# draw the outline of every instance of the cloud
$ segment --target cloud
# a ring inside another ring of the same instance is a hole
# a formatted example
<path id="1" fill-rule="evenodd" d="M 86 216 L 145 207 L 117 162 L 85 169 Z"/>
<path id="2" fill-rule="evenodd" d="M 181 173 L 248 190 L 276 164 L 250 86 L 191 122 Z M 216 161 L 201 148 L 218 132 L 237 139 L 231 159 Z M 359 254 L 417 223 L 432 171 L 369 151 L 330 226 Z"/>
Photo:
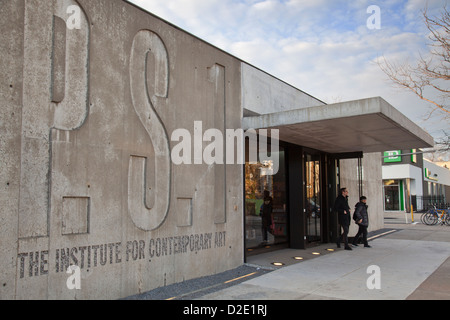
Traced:
<path id="1" fill-rule="evenodd" d="M 378 96 L 382 96 L 408 117 L 434 132 L 437 127 L 422 121 L 425 112 L 430 106 L 410 93 L 394 88 L 375 62 L 378 57 L 383 56 L 391 61 L 414 62 L 420 53 L 426 53 L 427 33 L 421 18 L 425 3 L 421 0 L 389 0 L 379 1 L 357 0 L 353 1 L 341 0 L 150 0 L 132 0 L 136 4 L 261 69 L 324 101 L 349 100 Z M 381 12 L 381 30 L 369 30 L 365 24 L 369 16 L 367 9 L 372 4 L 379 5 Z M 442 0 L 428 0 L 429 12 L 438 13 L 443 3 Z"/>

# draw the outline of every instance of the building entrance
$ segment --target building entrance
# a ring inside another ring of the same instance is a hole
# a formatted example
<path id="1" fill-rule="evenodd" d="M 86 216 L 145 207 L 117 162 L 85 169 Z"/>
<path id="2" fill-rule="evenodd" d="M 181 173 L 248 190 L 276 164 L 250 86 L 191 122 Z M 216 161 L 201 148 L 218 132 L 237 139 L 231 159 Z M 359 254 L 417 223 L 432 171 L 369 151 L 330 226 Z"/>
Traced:
<path id="1" fill-rule="evenodd" d="M 244 168 L 245 172 L 245 207 L 244 211 L 245 245 L 245 252 L 246 256 L 286 247 L 301 249 L 321 243 L 335 241 L 339 234 L 336 216 L 332 209 L 339 185 L 339 159 L 348 156 L 356 157 L 354 154 L 347 154 L 331 155 L 313 149 L 281 142 L 278 152 L 279 162 L 279 171 L 275 174 L 271 174 L 271 161 L 259 161 L 252 163 L 247 160 Z M 264 225 L 267 221 L 263 216 L 264 191 L 268 192 L 273 202 L 270 222 L 270 226 Z"/>
<path id="2" fill-rule="evenodd" d="M 254 163 L 245 162 L 245 242 L 246 254 L 257 253 L 263 251 L 272 250 L 276 246 L 288 246 L 289 236 L 287 202 L 287 190 L 285 162 L 285 151 L 283 147 L 279 147 L 278 155 L 273 155 L 279 159 L 279 166 L 277 174 L 273 174 L 272 169 L 273 163 L 266 161 Z"/>

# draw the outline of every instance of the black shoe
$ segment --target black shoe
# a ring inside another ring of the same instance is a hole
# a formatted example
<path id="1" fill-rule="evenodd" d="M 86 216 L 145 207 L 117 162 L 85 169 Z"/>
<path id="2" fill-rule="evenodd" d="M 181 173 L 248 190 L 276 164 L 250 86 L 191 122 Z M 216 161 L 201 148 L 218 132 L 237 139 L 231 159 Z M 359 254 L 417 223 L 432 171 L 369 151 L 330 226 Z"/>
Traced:
<path id="1" fill-rule="evenodd" d="M 365 248 L 371 248 L 371 246 L 369 245 L 364 245 Z"/>
<path id="2" fill-rule="evenodd" d="M 352 246 L 357 247 L 358 247 L 358 244 L 352 243 Z"/>
<path id="3" fill-rule="evenodd" d="M 335 243 L 337 244 L 337 248 L 341 248 L 340 242 L 338 241 Z"/>
<path id="4" fill-rule="evenodd" d="M 349 246 L 348 246 L 344 248 L 346 249 L 344 250 L 350 250 L 351 252 L 352 248 Z"/>

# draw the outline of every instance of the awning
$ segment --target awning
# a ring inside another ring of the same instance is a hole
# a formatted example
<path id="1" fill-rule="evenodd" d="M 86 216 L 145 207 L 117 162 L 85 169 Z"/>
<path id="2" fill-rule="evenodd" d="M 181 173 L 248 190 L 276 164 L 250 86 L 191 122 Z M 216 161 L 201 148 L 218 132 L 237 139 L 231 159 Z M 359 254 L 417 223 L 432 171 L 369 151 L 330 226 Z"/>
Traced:
<path id="1" fill-rule="evenodd" d="M 243 118 L 243 129 L 278 129 L 280 140 L 330 153 L 359 152 L 380 152 L 384 151 L 430 147 L 434 146 L 434 140 L 430 135 L 383 99 L 379 97 L 371 98 L 292 110 Z"/>

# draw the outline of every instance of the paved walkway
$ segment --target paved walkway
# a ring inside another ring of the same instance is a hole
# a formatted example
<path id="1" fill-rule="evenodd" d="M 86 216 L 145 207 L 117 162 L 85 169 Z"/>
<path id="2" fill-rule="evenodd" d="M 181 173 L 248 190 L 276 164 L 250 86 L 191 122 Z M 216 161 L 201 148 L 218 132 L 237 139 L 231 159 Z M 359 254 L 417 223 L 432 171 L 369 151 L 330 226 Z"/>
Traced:
<path id="1" fill-rule="evenodd" d="M 385 224 L 385 228 L 393 228 L 397 231 L 371 241 L 372 248 L 364 248 L 360 246 L 351 251 L 340 249 L 321 255 L 316 258 L 293 262 L 292 257 L 303 251 L 295 252 L 291 248 L 250 258 L 250 264 L 255 265 L 260 264 L 262 268 L 272 266 L 270 262 L 289 262 L 279 269 L 228 288 L 202 296 L 202 300 L 271 300 L 286 299 L 290 300 L 345 299 L 355 300 L 360 299 L 392 299 L 396 300 L 415 299 L 450 299 L 450 226 L 430 226 L 397 223 L 399 224 Z M 367 280 L 374 275 L 368 272 L 368 266 L 379 266 L 381 289 L 368 289 Z M 329 244 L 316 248 L 317 252 L 322 253 L 328 248 L 334 248 Z"/>
<path id="2" fill-rule="evenodd" d="M 450 258 L 448 258 L 439 268 L 418 287 L 411 295 L 407 297 L 407 300 L 450 300 Z"/>
<path id="3" fill-rule="evenodd" d="M 336 244 L 325 244 L 304 250 L 284 249 L 248 257 L 246 265 L 217 275 L 194 279 L 153 290 L 140 295 L 132 296 L 126 299 L 168 300 L 275 300 L 366 299 L 394 299 L 399 300 L 450 299 L 450 226 L 428 226 L 420 224 L 405 223 L 404 215 L 398 216 L 394 215 L 385 220 L 385 229 L 372 233 L 371 248 L 358 247 L 351 251 L 336 248 Z M 367 288 L 367 279 L 373 275 L 368 273 L 368 266 L 379 266 L 381 289 L 371 289 Z M 284 266 L 274 266 L 272 262 L 281 262 Z M 415 220 L 421 220 L 418 215 Z"/>

